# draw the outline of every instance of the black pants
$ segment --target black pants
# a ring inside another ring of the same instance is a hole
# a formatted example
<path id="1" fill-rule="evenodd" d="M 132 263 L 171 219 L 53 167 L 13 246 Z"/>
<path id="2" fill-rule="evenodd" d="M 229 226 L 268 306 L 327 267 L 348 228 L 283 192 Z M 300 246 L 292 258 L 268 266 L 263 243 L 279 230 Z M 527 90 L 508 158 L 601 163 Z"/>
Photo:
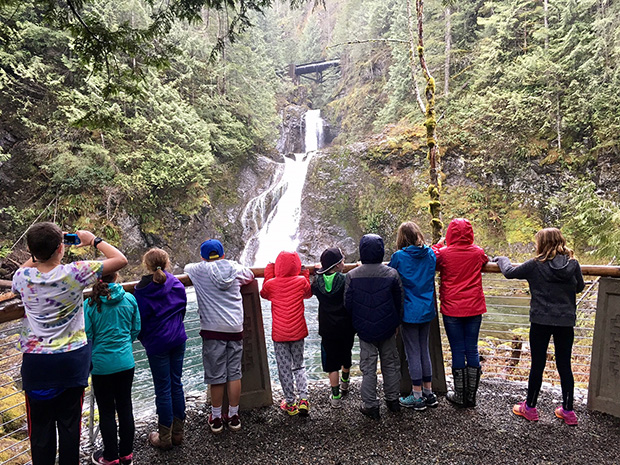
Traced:
<path id="1" fill-rule="evenodd" d="M 32 465 L 55 465 L 57 446 L 56 439 L 56 428 L 58 432 L 58 445 L 59 465 L 79 465 L 79 452 L 81 425 L 81 417 L 84 392 L 84 387 L 69 388 L 53 399 L 39 400 L 29 397 L 26 393 L 26 403 L 28 422 L 28 432 L 31 444 Z"/>
<path id="2" fill-rule="evenodd" d="M 573 410 L 573 402 L 574 380 L 571 365 L 572 348 L 574 339 L 574 327 L 542 325 L 531 323 L 530 334 L 531 367 L 528 384 L 527 406 L 535 408 L 542 383 L 544 371 L 547 359 L 547 350 L 552 334 L 554 342 L 556 365 L 560 377 L 563 401 L 562 405 L 565 410 Z"/>
<path id="3" fill-rule="evenodd" d="M 104 448 L 103 456 L 106 460 L 113 461 L 132 453 L 135 428 L 133 414 L 131 393 L 134 375 L 134 367 L 132 369 L 108 375 L 92 375 L 92 381 L 94 392 L 98 407 L 100 420 L 100 427 Z M 116 415 L 118 415 L 118 440 L 117 433 Z"/>

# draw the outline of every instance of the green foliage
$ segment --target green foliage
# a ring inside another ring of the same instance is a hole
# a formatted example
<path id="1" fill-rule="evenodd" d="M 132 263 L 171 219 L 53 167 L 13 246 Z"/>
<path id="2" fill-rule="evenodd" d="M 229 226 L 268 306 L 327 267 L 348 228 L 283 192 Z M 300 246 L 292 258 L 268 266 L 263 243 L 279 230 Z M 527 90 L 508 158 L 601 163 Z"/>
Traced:
<path id="1" fill-rule="evenodd" d="M 558 212 L 563 224 L 563 231 L 577 243 L 584 244 L 590 248 L 589 252 L 596 257 L 611 257 L 620 255 L 620 206 L 615 202 L 606 198 L 596 187 L 592 181 L 577 181 L 566 186 L 563 191 L 551 200 L 550 206 Z"/>
<path id="2" fill-rule="evenodd" d="M 185 0 L 181 2 L 157 2 L 153 0 L 131 0 L 124 2 L 106 2 L 102 0 L 31 0 L 32 8 L 39 13 L 44 21 L 55 30 L 70 34 L 72 38 L 72 49 L 82 64 L 107 77 L 107 82 L 103 89 L 105 96 L 122 92 L 139 93 L 138 84 L 144 72 L 152 68 L 160 69 L 169 65 L 170 57 L 178 50 L 169 35 L 179 21 L 190 25 L 203 23 L 207 9 L 215 13 L 224 12 L 225 24 L 214 38 L 214 44 L 210 49 L 211 61 L 224 52 L 227 43 L 236 43 L 252 23 L 253 14 L 262 12 L 273 4 L 275 0 Z M 7 16 L 20 8 L 21 0 L 0 0 L 0 11 Z M 300 0 L 291 0 L 290 5 L 295 6 L 305 2 Z M 133 62 L 131 67 L 122 67 L 119 63 Z"/>
<path id="3" fill-rule="evenodd" d="M 209 189 L 214 172 L 230 171 L 232 175 L 258 152 L 272 150 L 277 129 L 276 94 L 281 87 L 273 71 L 275 65 L 268 57 L 269 33 L 256 29 L 237 36 L 235 47 L 227 50 L 215 61 L 211 60 L 210 49 L 219 34 L 217 21 L 207 21 L 206 25 L 171 24 L 165 40 L 175 44 L 177 54 L 166 57 L 169 67 L 158 72 L 137 55 L 114 60 L 115 73 L 139 73 L 139 81 L 110 93 L 111 80 L 92 63 L 81 55 L 79 38 L 50 18 L 39 1 L 29 0 L 7 6 L 0 3 L 0 111 L 7 130 L 26 142 L 18 152 L 0 153 L 0 164 L 12 156 L 10 176 L 19 188 L 5 194 L 2 207 L 15 208 L 10 222 L 3 222 L 3 231 L 19 235 L 49 201 L 59 196 L 56 208 L 59 220 L 70 226 L 86 218 L 113 218 L 120 204 L 124 210 L 140 215 L 145 211 L 159 211 L 166 206 L 187 217 L 209 204 Z M 124 22 L 132 22 L 136 29 L 148 27 L 153 10 L 148 2 L 134 0 L 112 3 L 93 0 L 83 4 L 86 18 L 93 14 L 101 25 L 112 30 Z M 29 202 L 20 190 L 21 185 L 35 186 L 37 202 Z M 162 223 L 151 222 L 150 231 Z M 148 46 L 139 52 L 150 53 Z"/>

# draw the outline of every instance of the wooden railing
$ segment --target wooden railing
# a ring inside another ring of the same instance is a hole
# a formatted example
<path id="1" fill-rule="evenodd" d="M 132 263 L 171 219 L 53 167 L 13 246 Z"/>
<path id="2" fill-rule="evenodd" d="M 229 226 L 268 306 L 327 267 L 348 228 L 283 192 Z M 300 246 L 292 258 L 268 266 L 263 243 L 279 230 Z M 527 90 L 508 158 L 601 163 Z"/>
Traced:
<path id="1" fill-rule="evenodd" d="M 0 323 L 16 320 L 24 317 L 24 310 L 19 297 L 11 292 L 0 294 Z M 581 265 L 583 276 L 595 276 L 620 278 L 620 267 L 616 266 L 592 265 Z M 482 270 L 485 273 L 500 273 L 497 263 L 487 263 Z M 182 274 L 175 276 L 186 286 L 192 286 L 191 281 L 187 275 Z M 133 292 L 134 288 L 138 281 L 121 283 L 127 292 Z M 264 267 L 251 268 L 256 278 L 260 278 L 264 277 Z M 358 263 L 346 264 L 344 271 L 347 272 L 359 266 L 359 262 Z M 315 272 L 315 265 L 307 265 L 304 267 L 309 270 L 311 275 Z M 88 296 L 87 292 L 84 296 Z"/>

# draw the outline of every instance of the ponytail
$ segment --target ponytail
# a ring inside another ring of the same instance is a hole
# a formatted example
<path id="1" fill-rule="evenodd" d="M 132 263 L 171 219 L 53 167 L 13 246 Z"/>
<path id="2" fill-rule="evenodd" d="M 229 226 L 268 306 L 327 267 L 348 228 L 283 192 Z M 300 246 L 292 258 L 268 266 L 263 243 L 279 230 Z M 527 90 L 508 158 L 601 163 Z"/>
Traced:
<path id="1" fill-rule="evenodd" d="M 103 302 L 102 297 L 108 298 L 110 295 L 110 288 L 108 284 L 115 282 L 119 274 L 115 272 L 109 275 L 104 276 L 96 282 L 93 286 L 91 294 L 89 298 L 89 305 L 96 305 L 98 312 L 101 312 L 101 306 Z"/>
<path id="2" fill-rule="evenodd" d="M 153 282 L 160 284 L 165 283 L 167 278 L 164 270 L 169 266 L 169 257 L 168 253 L 161 249 L 157 248 L 153 248 L 146 252 L 143 258 L 143 262 L 148 271 L 153 272 Z"/>
<path id="3" fill-rule="evenodd" d="M 162 267 L 157 267 L 157 268 L 153 275 L 153 281 L 158 284 L 162 284 L 165 283 L 167 278 L 165 272 L 160 268 Z"/>

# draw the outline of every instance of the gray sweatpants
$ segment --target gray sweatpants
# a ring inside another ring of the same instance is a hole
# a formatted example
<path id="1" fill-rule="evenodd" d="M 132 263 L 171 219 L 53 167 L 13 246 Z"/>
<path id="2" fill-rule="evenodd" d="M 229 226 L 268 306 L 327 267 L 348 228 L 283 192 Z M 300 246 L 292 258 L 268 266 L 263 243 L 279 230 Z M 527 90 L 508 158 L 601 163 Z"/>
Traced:
<path id="1" fill-rule="evenodd" d="M 365 408 L 373 408 L 379 406 L 379 400 L 376 393 L 377 377 L 377 362 L 379 357 L 380 359 L 384 385 L 384 393 L 386 401 L 398 400 L 400 380 L 400 362 L 396 342 L 396 336 L 394 335 L 387 339 L 376 343 L 370 343 L 360 339 L 360 366 L 363 376 L 361 390 L 361 395 Z"/>
<path id="2" fill-rule="evenodd" d="M 308 398 L 307 380 L 305 371 L 304 360 L 304 339 L 290 342 L 278 342 L 274 341 L 274 347 L 280 383 L 287 403 L 292 404 L 296 399 L 293 378 L 295 382 L 300 399 Z"/>

